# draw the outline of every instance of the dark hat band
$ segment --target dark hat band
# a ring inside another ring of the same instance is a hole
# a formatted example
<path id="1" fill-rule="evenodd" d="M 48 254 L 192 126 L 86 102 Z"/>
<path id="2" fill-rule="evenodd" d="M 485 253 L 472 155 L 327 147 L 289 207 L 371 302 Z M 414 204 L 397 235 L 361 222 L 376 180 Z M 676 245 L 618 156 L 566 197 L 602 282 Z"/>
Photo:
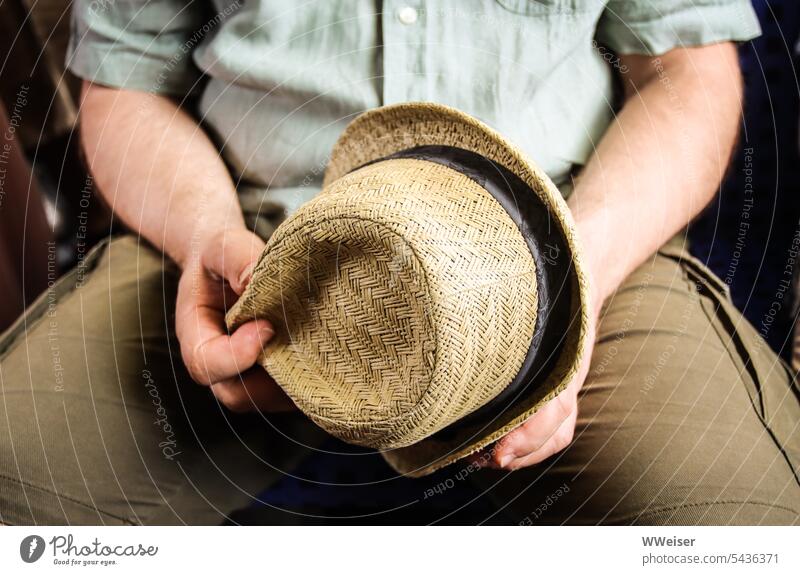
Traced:
<path id="1" fill-rule="evenodd" d="M 571 309 L 573 284 L 570 273 L 573 269 L 571 251 L 562 230 L 540 197 L 518 176 L 503 166 L 474 152 L 451 146 L 420 146 L 392 154 L 369 163 L 373 164 L 385 160 L 408 158 L 438 163 L 469 177 L 494 197 L 507 212 L 522 234 L 535 262 L 538 297 L 536 324 L 528 352 L 517 375 L 499 394 L 482 406 L 432 435 L 429 439 L 447 441 L 466 427 L 491 420 L 499 416 L 516 401 L 542 384 L 548 377 L 559 356 L 571 323 L 578 312 Z"/>

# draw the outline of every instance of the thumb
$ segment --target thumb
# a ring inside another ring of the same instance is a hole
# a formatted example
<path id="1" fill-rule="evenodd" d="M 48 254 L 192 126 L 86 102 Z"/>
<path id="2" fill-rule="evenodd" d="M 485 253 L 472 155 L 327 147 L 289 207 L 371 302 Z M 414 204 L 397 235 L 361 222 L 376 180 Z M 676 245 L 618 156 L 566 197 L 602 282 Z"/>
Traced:
<path id="1" fill-rule="evenodd" d="M 254 234 L 244 229 L 237 229 L 233 230 L 225 230 L 217 234 L 207 243 L 202 255 L 201 261 L 204 268 L 226 280 L 237 295 L 241 294 L 248 283 L 254 267 L 265 246 L 264 241 Z"/>

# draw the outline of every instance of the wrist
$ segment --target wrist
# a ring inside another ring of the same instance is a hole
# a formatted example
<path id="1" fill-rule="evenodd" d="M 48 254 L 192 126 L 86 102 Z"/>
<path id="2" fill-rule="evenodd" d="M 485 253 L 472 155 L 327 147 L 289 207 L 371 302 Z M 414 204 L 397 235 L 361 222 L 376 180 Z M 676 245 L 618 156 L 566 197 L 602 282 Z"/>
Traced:
<path id="1" fill-rule="evenodd" d="M 181 237 L 183 244 L 181 255 L 176 261 L 182 270 L 198 266 L 203 259 L 203 254 L 209 251 L 214 246 L 224 244 L 227 239 L 234 235 L 253 233 L 246 228 L 243 218 L 238 213 L 238 217 L 222 219 L 199 216 L 188 235 L 184 232 Z"/>
<path id="2" fill-rule="evenodd" d="M 584 256 L 583 260 L 584 266 L 583 270 L 588 290 L 588 298 L 589 312 L 593 320 L 598 320 L 602 306 L 608 294 L 603 289 L 598 278 L 598 274 L 588 261 L 590 259 Z"/>
<path id="3" fill-rule="evenodd" d="M 604 302 L 618 287 L 614 265 L 613 256 L 610 252 L 608 237 L 597 223 L 586 219 L 576 219 L 577 242 L 580 253 L 589 293 L 590 311 L 596 320 Z"/>

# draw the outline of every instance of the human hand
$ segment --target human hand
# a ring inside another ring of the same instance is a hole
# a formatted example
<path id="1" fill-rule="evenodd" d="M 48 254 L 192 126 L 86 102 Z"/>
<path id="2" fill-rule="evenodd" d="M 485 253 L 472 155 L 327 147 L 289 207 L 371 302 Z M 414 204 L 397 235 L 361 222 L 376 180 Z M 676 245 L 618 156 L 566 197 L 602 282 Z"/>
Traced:
<path id="1" fill-rule="evenodd" d="M 522 425 L 499 440 L 489 451 L 491 458 L 480 452 L 471 459 L 482 466 L 496 469 L 515 470 L 536 464 L 559 452 L 570 444 L 573 438 L 578 411 L 577 396 L 588 374 L 595 340 L 598 312 L 590 312 L 588 329 L 581 362 L 576 373 L 565 389 L 536 412 Z"/>
<path id="2" fill-rule="evenodd" d="M 229 335 L 224 322 L 225 312 L 241 294 L 249 281 L 254 266 L 265 244 L 259 237 L 243 229 L 222 231 L 201 245 L 198 255 L 187 263 L 179 282 L 176 309 L 176 330 L 183 360 L 191 376 L 196 382 L 210 387 L 216 398 L 232 412 L 263 411 L 283 411 L 295 408 L 294 404 L 260 366 L 255 365 L 260 352 L 274 334 L 274 328 L 267 320 L 254 320 L 242 325 Z"/>

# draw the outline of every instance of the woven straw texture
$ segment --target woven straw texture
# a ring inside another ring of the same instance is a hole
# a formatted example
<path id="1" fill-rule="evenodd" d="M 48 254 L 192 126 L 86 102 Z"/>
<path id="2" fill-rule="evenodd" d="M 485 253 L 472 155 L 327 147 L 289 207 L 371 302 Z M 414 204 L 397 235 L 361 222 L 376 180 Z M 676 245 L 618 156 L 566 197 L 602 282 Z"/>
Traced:
<path id="1" fill-rule="evenodd" d="M 455 437 L 445 440 L 430 438 L 411 446 L 384 452 L 384 458 L 399 472 L 412 477 L 423 476 L 486 447 L 522 424 L 541 407 L 564 389 L 576 372 L 581 360 L 588 327 L 588 290 L 582 264 L 579 242 L 570 213 L 560 193 L 544 172 L 540 169 L 515 146 L 494 130 L 467 114 L 441 104 L 416 102 L 388 106 L 368 111 L 355 119 L 342 134 L 334 148 L 325 174 L 324 185 L 332 182 L 356 167 L 402 150 L 429 145 L 454 146 L 481 154 L 515 173 L 549 206 L 554 224 L 558 226 L 572 252 L 573 274 L 573 321 L 565 337 L 560 356 L 547 380 L 493 420 L 464 429 Z"/>
<path id="2" fill-rule="evenodd" d="M 399 473 L 421 477 L 485 447 L 516 428 L 565 387 L 579 366 L 588 323 L 586 282 L 571 216 L 557 189 L 542 171 L 495 131 L 458 110 L 432 103 L 410 103 L 379 108 L 362 114 L 349 125 L 333 149 L 321 194 L 282 224 L 267 245 L 246 292 L 227 315 L 231 328 L 256 317 L 268 317 L 279 330 L 259 361 L 312 420 L 343 439 L 383 449 L 385 458 Z M 480 406 L 501 391 L 517 373 L 529 346 L 537 312 L 533 261 L 521 235 L 501 206 L 473 181 L 443 166 L 420 160 L 388 160 L 357 169 L 399 151 L 425 145 L 455 146 L 481 154 L 519 175 L 550 208 L 553 221 L 571 249 L 573 319 L 552 372 L 543 384 L 527 391 L 497 418 L 477 423 L 444 440 L 432 433 Z"/>
<path id="3" fill-rule="evenodd" d="M 261 358 L 262 364 L 299 407 L 321 427 L 346 441 L 383 449 L 413 444 L 480 407 L 506 387 L 520 369 L 532 339 L 537 307 L 534 262 L 521 234 L 501 205 L 475 181 L 442 165 L 414 159 L 397 159 L 366 166 L 332 183 L 325 192 L 301 208 L 271 238 L 247 291 L 231 312 L 230 321 L 235 325 L 256 316 L 270 319 L 278 331 Z"/>

